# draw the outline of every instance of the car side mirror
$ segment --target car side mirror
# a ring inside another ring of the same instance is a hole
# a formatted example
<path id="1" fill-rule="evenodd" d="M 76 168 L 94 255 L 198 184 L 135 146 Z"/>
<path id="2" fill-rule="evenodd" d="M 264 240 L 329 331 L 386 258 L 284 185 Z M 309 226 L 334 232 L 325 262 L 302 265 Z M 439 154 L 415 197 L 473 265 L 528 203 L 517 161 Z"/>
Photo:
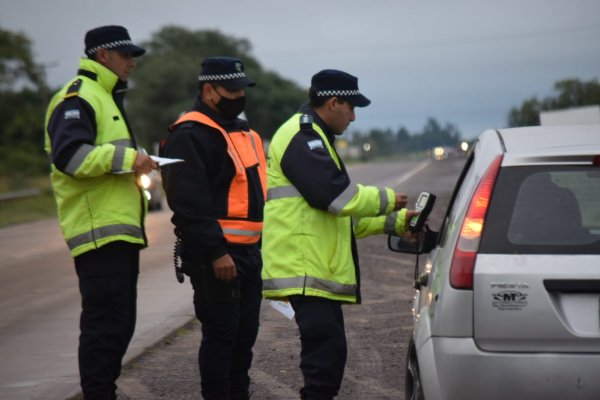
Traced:
<path id="1" fill-rule="evenodd" d="M 438 235 L 438 232 L 431 231 L 427 226 L 425 233 L 422 236 L 418 243 L 410 242 L 402 237 L 392 234 L 388 235 L 388 247 L 391 251 L 408 254 L 418 254 L 429 253 L 432 249 L 436 247 Z"/>

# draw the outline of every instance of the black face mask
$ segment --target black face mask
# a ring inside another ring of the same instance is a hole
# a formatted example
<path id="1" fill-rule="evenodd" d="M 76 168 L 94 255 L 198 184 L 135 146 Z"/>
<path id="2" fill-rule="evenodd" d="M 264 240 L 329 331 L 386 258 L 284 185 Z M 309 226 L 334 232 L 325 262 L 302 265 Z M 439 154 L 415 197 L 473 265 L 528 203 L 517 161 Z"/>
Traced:
<path id="1" fill-rule="evenodd" d="M 221 98 L 215 105 L 219 111 L 225 118 L 232 119 L 236 118 L 245 108 L 245 96 L 240 97 L 235 99 L 230 99 L 223 96 L 219 94 Z"/>

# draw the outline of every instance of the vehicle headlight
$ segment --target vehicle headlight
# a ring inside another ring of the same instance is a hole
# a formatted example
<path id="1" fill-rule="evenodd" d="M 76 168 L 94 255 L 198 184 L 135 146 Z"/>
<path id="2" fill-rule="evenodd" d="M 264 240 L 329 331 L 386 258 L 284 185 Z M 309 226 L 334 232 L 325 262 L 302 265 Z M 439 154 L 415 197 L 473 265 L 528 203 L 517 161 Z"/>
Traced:
<path id="1" fill-rule="evenodd" d="M 435 147 L 434 150 L 434 154 L 435 158 L 439 160 L 440 159 L 444 156 L 445 150 L 443 147 Z"/>

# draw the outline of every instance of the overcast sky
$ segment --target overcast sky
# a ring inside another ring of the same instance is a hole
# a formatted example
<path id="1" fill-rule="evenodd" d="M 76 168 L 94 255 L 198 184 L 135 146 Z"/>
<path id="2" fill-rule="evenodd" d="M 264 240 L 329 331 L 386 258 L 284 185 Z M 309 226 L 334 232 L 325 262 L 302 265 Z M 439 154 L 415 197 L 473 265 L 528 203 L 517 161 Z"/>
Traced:
<path id="1" fill-rule="evenodd" d="M 47 76 L 51 86 L 60 86 L 76 72 L 79 57 L 83 56 L 83 39 L 86 31 L 100 25 L 117 24 L 126 26 L 135 42 L 149 40 L 152 34 L 165 25 L 176 25 L 193 30 L 214 29 L 238 38 L 247 38 L 252 45 L 252 53 L 264 67 L 307 87 L 313 74 L 324 68 L 341 69 L 358 76 L 360 90 L 373 101 L 370 107 L 357 110 L 357 119 L 352 126 L 359 129 L 407 127 L 411 132 L 420 131 L 428 117 L 433 117 L 443 124 L 454 123 L 467 139 L 476 136 L 485 129 L 505 127 L 509 110 L 532 96 L 545 97 L 553 94 L 552 88 L 556 81 L 568 78 L 590 80 L 600 78 L 600 0 L 306 0 L 293 2 L 284 0 L 164 0 L 47 0 L 0 0 L 0 27 L 23 32 L 32 40 L 37 61 L 48 65 Z"/>

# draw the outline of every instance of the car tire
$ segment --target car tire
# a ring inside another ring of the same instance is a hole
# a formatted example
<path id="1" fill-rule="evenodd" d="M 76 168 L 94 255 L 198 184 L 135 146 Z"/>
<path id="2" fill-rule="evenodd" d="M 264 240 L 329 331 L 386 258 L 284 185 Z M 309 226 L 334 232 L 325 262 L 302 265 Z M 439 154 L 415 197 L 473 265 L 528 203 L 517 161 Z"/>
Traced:
<path id="1" fill-rule="evenodd" d="M 409 346 L 406 359 L 405 384 L 405 396 L 406 400 L 425 400 L 423 392 L 415 346 L 413 341 L 411 339 Z"/>

